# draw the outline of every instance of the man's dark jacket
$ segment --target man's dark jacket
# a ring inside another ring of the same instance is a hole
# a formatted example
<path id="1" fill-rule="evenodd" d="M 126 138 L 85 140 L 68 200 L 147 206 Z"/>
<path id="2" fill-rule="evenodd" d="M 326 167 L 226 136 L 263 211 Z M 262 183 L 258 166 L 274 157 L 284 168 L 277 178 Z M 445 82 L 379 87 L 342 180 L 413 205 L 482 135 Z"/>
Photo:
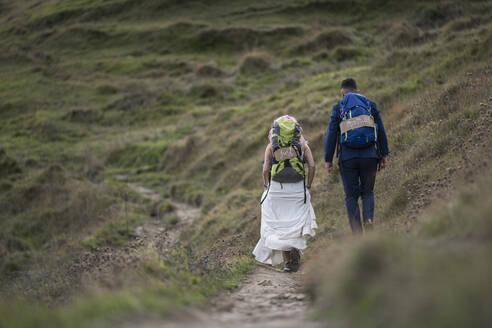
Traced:
<path id="1" fill-rule="evenodd" d="M 377 146 L 375 145 L 360 149 L 350 148 L 342 144 L 339 153 L 339 163 L 354 158 L 381 158 L 387 156 L 389 152 L 387 138 L 384 126 L 381 118 L 379 109 L 374 101 L 369 100 L 374 120 L 378 127 Z M 341 121 L 340 104 L 338 103 L 333 106 L 329 124 L 326 135 L 325 146 L 325 162 L 332 162 L 337 145 L 338 137 L 340 134 L 340 123 Z"/>

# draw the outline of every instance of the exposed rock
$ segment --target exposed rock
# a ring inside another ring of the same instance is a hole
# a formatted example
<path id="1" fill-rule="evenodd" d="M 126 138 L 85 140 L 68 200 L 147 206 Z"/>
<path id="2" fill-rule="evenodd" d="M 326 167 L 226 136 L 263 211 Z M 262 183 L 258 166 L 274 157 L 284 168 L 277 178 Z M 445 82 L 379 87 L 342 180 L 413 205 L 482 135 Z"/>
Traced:
<path id="1" fill-rule="evenodd" d="M 259 283 L 258 284 L 258 285 L 263 286 L 273 286 L 273 284 L 271 280 L 264 280 Z"/>

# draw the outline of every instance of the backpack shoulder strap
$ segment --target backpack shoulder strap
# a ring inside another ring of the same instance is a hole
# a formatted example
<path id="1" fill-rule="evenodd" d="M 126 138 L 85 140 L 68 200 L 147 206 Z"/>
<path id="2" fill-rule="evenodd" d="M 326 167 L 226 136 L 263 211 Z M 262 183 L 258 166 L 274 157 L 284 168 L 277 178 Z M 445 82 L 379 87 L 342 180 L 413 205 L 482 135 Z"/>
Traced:
<path id="1" fill-rule="evenodd" d="M 272 125 L 272 153 L 279 148 L 278 136 L 280 133 L 280 127 L 277 121 L 274 121 Z"/>
<path id="2" fill-rule="evenodd" d="M 345 109 L 343 105 L 342 106 L 342 102 L 341 101 L 338 105 L 338 110 L 340 119 L 344 120 L 343 119 L 343 118 L 345 114 Z"/>

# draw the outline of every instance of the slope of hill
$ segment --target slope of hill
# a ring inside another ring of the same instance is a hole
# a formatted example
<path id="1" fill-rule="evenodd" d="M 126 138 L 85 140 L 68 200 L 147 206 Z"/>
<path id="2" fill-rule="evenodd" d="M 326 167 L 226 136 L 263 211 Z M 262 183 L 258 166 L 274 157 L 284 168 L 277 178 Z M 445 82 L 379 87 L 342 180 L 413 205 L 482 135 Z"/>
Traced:
<path id="1" fill-rule="evenodd" d="M 312 243 L 314 263 L 335 261 L 329 256 L 340 252 L 335 244 L 347 244 L 346 256 L 353 265 L 380 260 L 377 254 L 359 255 L 364 246 L 382 248 L 382 256 L 411 256 L 435 259 L 432 251 L 440 247 L 409 250 L 410 254 L 384 252 L 393 242 L 405 248 L 406 243 L 435 243 L 442 231 L 444 241 L 450 239 L 460 220 L 442 228 L 446 219 L 431 219 L 421 228 L 421 217 L 430 216 L 428 208 L 455 199 L 455 187 L 469 188 L 490 175 L 489 162 L 491 88 L 492 6 L 488 1 L 421 1 L 407 2 L 371 0 L 338 1 L 226 1 L 120 0 L 24 1 L 0 1 L 0 114 L 1 120 L 0 141 L 0 292 L 4 299 L 19 298 L 19 303 L 51 304 L 55 310 L 38 309 L 21 324 L 28 326 L 41 319 L 62 325 L 132 311 L 172 312 L 175 307 L 203 303 L 206 297 L 224 288 L 234 288 L 254 264 L 250 254 L 259 233 L 258 199 L 261 192 L 260 166 L 268 128 L 275 117 L 287 113 L 299 119 L 321 168 L 323 140 L 332 104 L 337 101 L 340 80 L 348 76 L 356 77 L 362 91 L 378 103 L 388 130 L 391 151 L 390 168 L 379 175 L 376 188 L 378 232 L 392 236 L 379 243 L 371 239 L 355 243 L 343 241 L 348 231 L 339 178 L 320 169 L 312 191 L 320 228 Z M 142 225 L 157 220 L 164 230 L 179 229 L 181 238 L 160 256 L 136 244 Z M 325 307 L 346 290 L 327 290 L 332 280 L 312 269 L 310 284 L 328 285 L 312 293 L 317 305 Z M 356 319 L 366 323 L 369 305 L 383 302 L 354 279 L 344 283 L 354 290 L 354 299 L 367 292 Z M 201 207 L 201 215 L 192 225 L 176 225 L 176 201 Z M 483 186 L 474 206 L 464 211 L 486 225 L 489 193 Z M 131 247 L 141 253 L 132 265 L 114 263 L 107 258 Z M 140 185 L 163 195 L 163 199 L 147 199 L 126 184 Z M 14 324 L 19 314 L 4 303 L 0 310 Z M 354 300 L 347 298 L 335 311 L 343 316 Z M 342 284 L 347 269 L 341 263 L 335 276 Z M 471 273 L 482 272 L 477 260 L 466 264 Z M 380 276 L 398 280 L 391 270 Z M 418 276 L 430 267 L 414 267 Z M 68 302 L 60 313 L 55 305 Z M 447 258 L 454 273 L 454 257 Z M 440 284 L 433 295 L 440 295 Z M 82 301 L 73 301 L 82 293 Z M 475 239 L 480 245 L 486 238 Z"/>

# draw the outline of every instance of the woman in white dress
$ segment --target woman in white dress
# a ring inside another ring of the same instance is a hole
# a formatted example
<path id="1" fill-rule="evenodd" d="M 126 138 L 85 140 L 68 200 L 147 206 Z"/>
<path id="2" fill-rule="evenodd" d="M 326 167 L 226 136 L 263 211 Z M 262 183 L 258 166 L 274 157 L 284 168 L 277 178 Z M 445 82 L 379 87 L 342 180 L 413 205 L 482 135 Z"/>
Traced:
<path id="1" fill-rule="evenodd" d="M 308 172 L 306 182 L 304 169 L 296 171 L 302 172 L 304 176 L 292 179 L 284 178 L 290 173 L 288 169 L 295 173 L 290 164 L 282 166 L 282 174 L 277 174 L 278 168 L 272 169 L 272 163 L 278 163 L 278 154 L 272 150 L 279 148 L 275 138 L 272 144 L 272 129 L 269 137 L 270 143 L 266 146 L 263 169 L 264 191 L 262 196 L 261 215 L 261 236 L 253 252 L 257 261 L 267 264 L 276 265 L 285 263 L 284 271 L 289 272 L 298 270 L 300 258 L 300 251 L 306 249 L 306 242 L 305 238 L 307 235 L 314 236 L 314 229 L 317 228 L 315 213 L 310 201 L 310 191 L 315 173 L 315 165 L 311 151 L 306 141 L 300 133 L 301 129 L 294 118 L 286 115 L 279 118 L 273 122 L 287 122 L 285 119 L 293 121 L 299 129 L 298 143 L 300 150 L 299 159 L 303 166 L 307 163 Z"/>

